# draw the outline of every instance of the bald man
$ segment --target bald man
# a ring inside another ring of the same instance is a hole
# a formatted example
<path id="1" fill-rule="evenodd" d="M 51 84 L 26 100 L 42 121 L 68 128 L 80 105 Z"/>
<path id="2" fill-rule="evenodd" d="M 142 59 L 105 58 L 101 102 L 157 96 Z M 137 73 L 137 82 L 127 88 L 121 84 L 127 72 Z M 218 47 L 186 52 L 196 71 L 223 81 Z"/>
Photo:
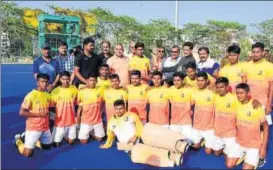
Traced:
<path id="1" fill-rule="evenodd" d="M 112 57 L 107 60 L 107 63 L 109 66 L 112 74 L 118 74 L 120 78 L 120 85 L 124 87 L 125 86 L 129 85 L 129 58 L 123 55 L 124 49 L 122 44 L 120 43 L 115 46 L 115 53 Z"/>

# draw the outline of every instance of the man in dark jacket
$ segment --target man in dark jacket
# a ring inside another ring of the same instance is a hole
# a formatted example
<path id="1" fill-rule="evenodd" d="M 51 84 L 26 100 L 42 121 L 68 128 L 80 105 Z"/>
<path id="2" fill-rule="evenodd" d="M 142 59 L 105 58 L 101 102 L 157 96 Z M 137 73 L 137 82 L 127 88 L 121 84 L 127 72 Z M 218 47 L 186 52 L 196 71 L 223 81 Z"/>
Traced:
<path id="1" fill-rule="evenodd" d="M 186 74 L 186 70 L 185 68 L 189 63 L 193 63 L 196 64 L 196 62 L 192 54 L 193 46 L 194 45 L 190 42 L 185 42 L 182 47 L 183 47 L 183 57 L 179 57 L 179 61 L 173 66 L 167 67 L 169 66 L 164 67 L 164 63 L 163 66 L 162 73 L 165 75 L 169 73 L 170 76 L 170 73 L 178 72 L 182 72 L 182 73 Z M 178 46 L 174 46 L 173 45 L 172 50 L 176 48 Z"/>

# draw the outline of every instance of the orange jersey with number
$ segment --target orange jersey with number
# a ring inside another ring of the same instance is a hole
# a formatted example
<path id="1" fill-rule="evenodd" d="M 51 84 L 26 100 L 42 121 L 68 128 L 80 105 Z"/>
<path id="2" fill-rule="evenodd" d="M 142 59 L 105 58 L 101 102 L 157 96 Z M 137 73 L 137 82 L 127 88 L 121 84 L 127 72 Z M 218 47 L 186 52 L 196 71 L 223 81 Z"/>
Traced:
<path id="1" fill-rule="evenodd" d="M 50 94 L 46 92 L 42 92 L 37 90 L 32 90 L 31 92 L 27 94 L 21 106 L 21 108 L 29 110 L 29 112 L 33 113 L 37 113 L 39 115 L 40 113 L 49 112 L 49 107 L 51 104 L 51 99 Z M 49 129 L 49 116 L 45 116 L 47 117 L 28 117 L 26 121 L 26 130 L 33 131 L 45 131 Z"/>
<path id="2" fill-rule="evenodd" d="M 214 105 L 215 95 L 211 90 L 207 89 L 201 89 L 203 90 L 198 89 L 194 89 L 192 93 L 192 100 L 193 100 L 195 104 L 193 118 L 193 126 L 195 129 L 202 130 L 209 130 L 213 129 L 214 125 Z"/>
<path id="3" fill-rule="evenodd" d="M 169 104 L 168 95 L 169 89 L 164 87 L 160 87 L 156 88 L 153 88 L 147 92 L 147 102 L 148 102 L 150 106 L 149 113 L 149 122 L 156 124 L 163 125 L 169 124 Z"/>
<path id="4" fill-rule="evenodd" d="M 127 92 L 123 89 L 122 88 L 118 89 L 108 88 L 110 89 L 106 89 L 104 93 L 103 100 L 104 98 L 106 109 L 106 113 L 107 119 L 108 121 L 110 117 L 115 114 L 114 102 L 119 99 L 123 99 L 126 103 L 127 99 Z"/>
<path id="5" fill-rule="evenodd" d="M 75 105 L 78 91 L 76 87 L 72 85 L 71 85 L 67 88 L 57 87 L 51 92 L 51 96 L 52 102 L 56 109 L 55 126 L 59 127 L 70 126 L 74 124 L 75 124 Z"/>
<path id="6" fill-rule="evenodd" d="M 224 138 L 235 137 L 237 132 L 236 125 L 236 117 L 238 100 L 236 96 L 234 94 L 228 93 L 224 96 L 221 96 L 217 94 L 215 97 L 215 117 L 214 128 L 215 134 L 216 136 Z"/>
<path id="7" fill-rule="evenodd" d="M 252 105 L 252 100 L 250 100 L 247 104 L 243 104 L 239 103 L 238 105 L 237 114 L 237 126 L 238 132 L 236 138 L 237 143 L 238 143 L 242 146 L 248 148 L 260 148 L 262 144 L 261 131 L 261 124 L 265 122 L 266 121 L 265 116 L 265 112 L 263 108 L 254 109 Z"/>
<path id="8" fill-rule="evenodd" d="M 102 122 L 102 116 L 100 110 L 103 94 L 103 89 L 105 88 L 97 87 L 93 88 L 95 89 L 87 88 L 81 89 L 78 94 L 78 100 L 79 106 L 83 107 L 82 108 L 81 123 L 94 125 Z"/>
<path id="9" fill-rule="evenodd" d="M 147 117 L 146 103 L 147 91 L 148 85 L 144 84 L 139 85 L 141 86 L 135 86 L 131 85 L 127 86 L 128 100 L 128 111 L 136 113 L 139 117 L 140 117 L 141 121 L 146 121 Z"/>
<path id="10" fill-rule="evenodd" d="M 269 90 L 269 82 L 272 82 L 273 80 L 273 64 L 265 60 L 262 60 L 257 63 L 255 63 L 252 61 L 248 62 L 245 66 L 247 70 L 247 83 L 250 87 L 250 92 L 253 99 L 257 99 L 259 101 L 264 105 L 267 105 L 268 103 L 269 98 L 268 94 Z"/>
<path id="11" fill-rule="evenodd" d="M 169 98 L 171 105 L 171 118 L 170 123 L 172 124 L 183 125 L 187 125 L 192 124 L 191 111 L 191 107 L 190 103 L 192 95 L 192 91 L 191 88 L 187 88 L 183 87 L 179 89 L 175 88 L 177 87 L 172 86 L 169 90 Z"/>

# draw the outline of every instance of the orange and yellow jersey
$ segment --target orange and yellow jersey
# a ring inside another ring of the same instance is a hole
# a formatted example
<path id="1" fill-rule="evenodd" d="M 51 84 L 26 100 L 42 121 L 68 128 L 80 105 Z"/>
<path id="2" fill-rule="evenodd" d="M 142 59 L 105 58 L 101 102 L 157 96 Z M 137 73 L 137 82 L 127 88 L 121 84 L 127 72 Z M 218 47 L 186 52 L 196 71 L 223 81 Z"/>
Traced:
<path id="1" fill-rule="evenodd" d="M 251 95 L 253 99 L 257 99 L 259 101 L 264 105 L 268 104 L 268 99 L 269 99 L 268 95 L 269 87 L 269 82 L 272 82 L 273 80 L 273 64 L 265 60 L 262 60 L 257 63 L 255 63 L 252 61 L 248 62 L 245 66 L 247 68 L 247 83 L 250 87 L 250 89 Z"/>
<path id="2" fill-rule="evenodd" d="M 128 100 L 128 111 L 136 113 L 139 117 L 140 117 L 141 121 L 146 121 L 147 117 L 146 103 L 147 91 L 148 85 L 144 84 L 142 84 L 138 86 L 130 85 L 127 86 Z"/>
<path id="3" fill-rule="evenodd" d="M 97 87 L 101 87 L 105 89 L 109 88 L 111 85 L 110 79 L 104 80 L 99 77 L 97 79 L 97 84 L 96 85 Z"/>
<path id="4" fill-rule="evenodd" d="M 147 96 L 147 104 L 148 102 L 150 106 L 149 109 L 149 114 L 148 116 L 149 122 L 156 124 L 162 125 L 166 125 L 169 124 L 169 99 L 168 101 L 169 95 L 168 97 L 169 89 L 165 87 L 154 87 L 148 91 Z"/>
<path id="5" fill-rule="evenodd" d="M 142 123 L 139 118 L 135 113 L 127 112 L 125 114 L 120 117 L 113 115 L 112 115 L 107 124 L 107 140 L 105 144 L 105 145 L 107 148 L 111 147 L 113 142 L 115 138 L 116 135 L 118 140 L 118 141 L 124 143 L 128 143 L 128 142 L 131 138 L 135 136 L 137 137 L 141 137 L 142 130 L 143 126 Z"/>
<path id="6" fill-rule="evenodd" d="M 214 125 L 214 106 L 215 94 L 210 90 L 206 88 L 207 89 L 192 89 L 192 100 L 195 104 L 194 108 L 193 121 L 193 126 L 195 129 L 202 130 L 209 130 L 213 129 Z"/>
<path id="7" fill-rule="evenodd" d="M 214 127 L 215 135 L 219 137 L 224 138 L 235 137 L 237 132 L 236 127 L 236 117 L 238 100 L 236 96 L 234 94 L 228 93 L 225 96 L 215 95 L 215 116 Z"/>
<path id="8" fill-rule="evenodd" d="M 187 125 L 192 124 L 191 111 L 191 103 L 190 105 L 192 94 L 192 89 L 190 88 L 183 87 L 179 89 L 177 89 L 177 88 L 173 86 L 169 88 L 169 100 L 171 104 L 171 118 L 170 123 L 172 124 L 183 125 Z"/>
<path id="9" fill-rule="evenodd" d="M 187 76 L 186 76 L 183 81 L 184 86 L 190 88 L 198 88 L 197 83 L 197 79 L 196 78 L 192 80 L 193 79 L 191 79 Z M 208 79 L 210 82 L 214 82 L 215 81 L 213 77 L 209 74 L 206 75 L 208 75 Z"/>
<path id="10" fill-rule="evenodd" d="M 103 88 L 97 87 L 93 88 L 87 88 L 87 87 L 78 91 L 78 105 L 82 107 L 81 123 L 92 125 L 97 124 L 102 122 L 102 118 L 100 110 L 102 98 L 103 98 Z"/>
<path id="11" fill-rule="evenodd" d="M 122 88 L 117 89 L 109 88 L 105 90 L 104 93 L 103 100 L 104 98 L 106 110 L 106 116 L 108 121 L 110 117 L 115 113 L 114 102 L 119 99 L 121 99 L 125 101 L 126 103 L 127 99 L 127 92 Z"/>
<path id="12" fill-rule="evenodd" d="M 145 77 L 149 76 L 150 64 L 150 62 L 148 58 L 147 57 L 143 57 L 135 56 L 133 58 L 132 56 L 132 60 L 131 58 L 129 64 L 129 69 L 130 71 L 135 70 L 139 70 L 141 72 L 141 76 L 144 77 Z M 141 81 L 141 83 L 143 83 L 147 84 L 147 82 L 145 81 Z"/>
<path id="13" fill-rule="evenodd" d="M 236 141 L 242 146 L 248 148 L 259 148 L 262 144 L 261 132 L 260 125 L 266 121 L 265 117 L 265 113 L 264 109 L 260 108 L 254 109 L 252 105 L 252 100 L 251 100 L 246 104 L 238 103 L 237 116 L 236 115 L 237 126 L 238 134 L 237 132 Z"/>
<path id="14" fill-rule="evenodd" d="M 56 109 L 55 126 L 59 127 L 70 126 L 74 124 L 75 124 L 75 105 L 78 91 L 76 87 L 72 85 L 71 84 L 68 88 L 64 88 L 60 87 L 60 86 L 54 89 L 51 93 L 51 97 L 52 103 L 55 107 Z"/>
<path id="15" fill-rule="evenodd" d="M 50 94 L 46 92 L 42 92 L 34 89 L 29 93 L 28 93 L 24 99 L 23 104 L 22 102 L 21 108 L 29 110 L 29 112 L 34 113 L 41 114 L 39 113 L 49 112 L 49 108 L 51 104 L 51 99 Z M 28 117 L 26 121 L 26 130 L 33 131 L 45 131 L 49 129 L 49 118 L 48 116 L 46 117 Z"/>
<path id="16" fill-rule="evenodd" d="M 232 91 L 232 93 L 236 94 L 236 85 L 242 83 L 243 81 L 243 77 L 246 73 L 245 67 L 245 63 L 244 62 L 242 63 L 238 63 L 233 65 L 229 64 L 225 65 L 222 69 L 220 69 L 219 73 L 219 77 L 226 77 L 229 81 L 229 86 L 231 87 Z"/>

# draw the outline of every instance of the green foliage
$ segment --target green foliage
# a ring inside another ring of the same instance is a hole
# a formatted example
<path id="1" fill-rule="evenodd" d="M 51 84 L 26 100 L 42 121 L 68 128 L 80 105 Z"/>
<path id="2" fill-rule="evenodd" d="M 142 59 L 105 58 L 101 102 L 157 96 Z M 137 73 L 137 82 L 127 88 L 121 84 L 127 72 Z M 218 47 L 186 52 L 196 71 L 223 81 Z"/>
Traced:
<path id="1" fill-rule="evenodd" d="M 251 47 L 250 38 L 246 31 L 246 26 L 237 22 L 231 21 L 226 21 L 208 20 L 206 24 L 190 23 L 185 24 L 183 28 L 176 30 L 172 23 L 171 23 L 166 19 L 153 19 L 147 24 L 139 23 L 135 18 L 124 15 L 120 16 L 114 15 L 110 10 L 100 8 L 90 9 L 85 12 L 91 15 L 95 15 L 97 22 L 93 26 L 96 32 L 103 36 L 99 39 L 109 39 L 112 44 L 123 43 L 126 47 L 130 41 L 141 41 L 145 43 L 146 52 L 147 56 L 153 47 L 162 45 L 169 46 L 173 45 L 177 36 L 179 46 L 186 41 L 190 41 L 199 46 L 206 46 L 210 48 L 211 53 L 211 57 L 218 58 L 224 55 L 227 47 L 235 40 L 238 42 L 242 50 L 241 55 L 243 60 L 244 59 Z M 10 40 L 20 43 L 24 50 L 22 55 L 28 55 L 32 53 L 31 46 L 31 37 L 37 35 L 37 30 L 30 28 L 24 24 L 22 19 L 23 13 L 23 9 L 19 7 L 14 3 L 0 1 L 0 12 L 2 20 L 1 25 L 2 29 L 8 32 Z M 273 19 L 271 19 L 255 25 L 255 26 L 260 32 L 252 36 L 255 40 L 264 42 L 273 51 Z M 83 11 L 71 9 L 67 11 L 59 7 L 54 7 L 64 14 L 69 13 L 75 13 L 77 14 Z M 86 32 L 82 28 L 82 37 L 90 36 L 90 33 Z M 88 20 L 88 15 L 82 16 L 87 21 L 91 22 L 93 20 Z M 24 40 L 23 44 L 16 41 L 19 38 Z M 88 24 L 83 22 L 83 28 Z"/>
<path id="2" fill-rule="evenodd" d="M 264 43 L 266 47 L 270 49 L 270 51 L 273 51 L 273 18 L 268 20 L 267 20 L 255 25 L 255 26 L 259 31 L 259 33 L 258 34 L 254 34 L 252 37 L 257 41 L 263 42 Z"/>

